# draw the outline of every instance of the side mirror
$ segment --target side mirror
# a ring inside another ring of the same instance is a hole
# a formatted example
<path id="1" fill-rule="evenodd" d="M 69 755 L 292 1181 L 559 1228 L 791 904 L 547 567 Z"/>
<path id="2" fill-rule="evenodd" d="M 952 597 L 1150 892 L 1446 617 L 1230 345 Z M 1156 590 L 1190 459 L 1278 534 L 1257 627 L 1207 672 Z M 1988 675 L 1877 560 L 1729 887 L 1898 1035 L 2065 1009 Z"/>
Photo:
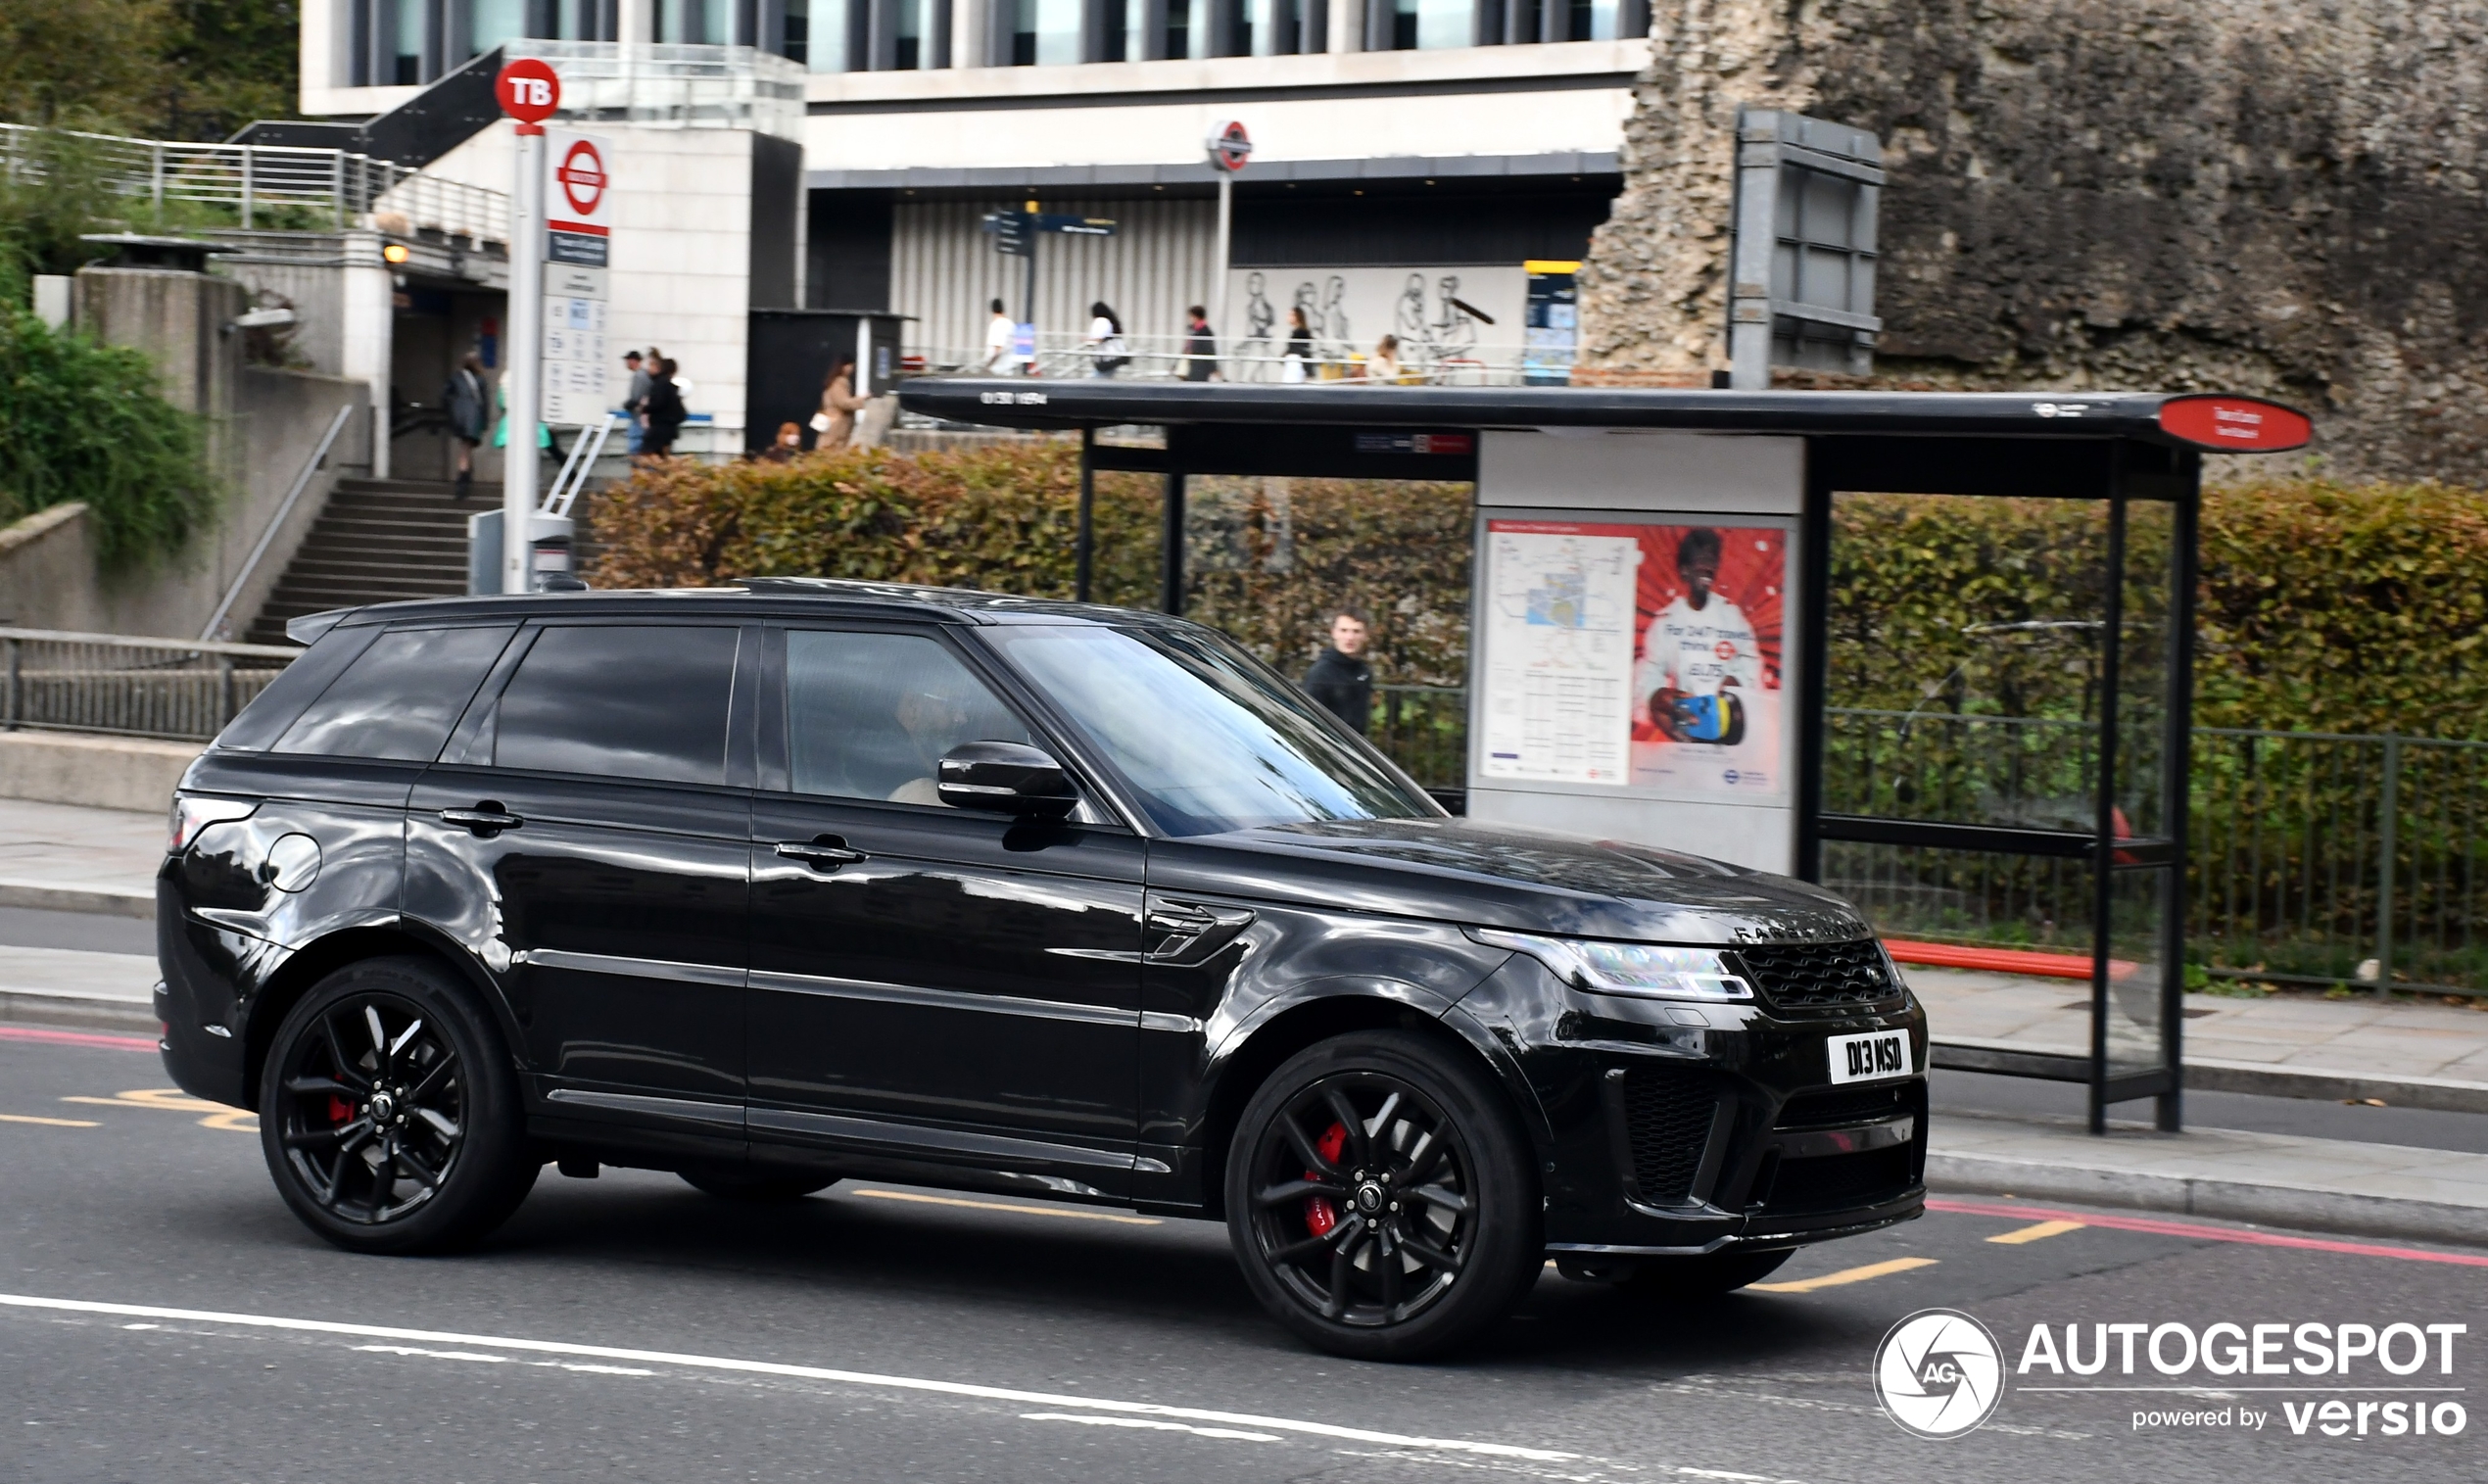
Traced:
<path id="1" fill-rule="evenodd" d="M 1041 818 L 1062 818 L 1077 804 L 1079 794 L 1067 774 L 1051 756 L 1034 746 L 1006 742 L 981 741 L 963 743 L 939 759 L 936 790 L 942 802 L 951 806 Z"/>

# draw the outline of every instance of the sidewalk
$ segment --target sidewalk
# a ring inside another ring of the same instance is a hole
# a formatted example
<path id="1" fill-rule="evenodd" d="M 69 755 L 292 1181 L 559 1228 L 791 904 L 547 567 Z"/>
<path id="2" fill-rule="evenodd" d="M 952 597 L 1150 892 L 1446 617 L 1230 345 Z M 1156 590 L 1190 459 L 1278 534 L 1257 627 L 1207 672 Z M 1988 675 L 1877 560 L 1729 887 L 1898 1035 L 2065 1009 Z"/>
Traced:
<path id="1" fill-rule="evenodd" d="M 2366 994 L 2339 1000 L 2288 993 L 2249 998 L 2191 993 L 2184 998 L 2183 1052 L 2188 1089 L 2336 1099 L 2377 1097 L 2393 1105 L 2488 1114 L 2488 1011 L 2431 1001 L 2382 1001 Z M 1904 976 L 1928 1009 L 1933 1035 L 1941 1046 L 1997 1052 L 2039 1051 L 2087 1055 L 2089 1035 L 2089 986 L 2081 981 L 1911 967 Z"/>
<path id="2" fill-rule="evenodd" d="M 2488 1244 L 2488 1155 L 2219 1129 L 2162 1135 L 2140 1125 L 2114 1124 L 2109 1137 L 2093 1137 L 2072 1121 L 1944 1114 L 1932 1126 L 1929 1179 L 1938 1189 L 2098 1204 L 2413 1239 Z M 2189 1087 L 2304 1096 L 2380 1096 L 2395 1104 L 2488 1112 L 2488 1013 L 2440 1004 L 2280 996 L 2254 1000 L 2192 994 L 2185 1002 Z M 149 918 L 165 825 L 154 815 L 0 799 L 0 903 Z M 153 1031 L 154 961 L 145 955 L 0 945 L 0 1019 Z M 2081 1051 L 2088 1034 L 2081 983 L 1911 968 L 1939 1043 L 2029 1050 Z"/>

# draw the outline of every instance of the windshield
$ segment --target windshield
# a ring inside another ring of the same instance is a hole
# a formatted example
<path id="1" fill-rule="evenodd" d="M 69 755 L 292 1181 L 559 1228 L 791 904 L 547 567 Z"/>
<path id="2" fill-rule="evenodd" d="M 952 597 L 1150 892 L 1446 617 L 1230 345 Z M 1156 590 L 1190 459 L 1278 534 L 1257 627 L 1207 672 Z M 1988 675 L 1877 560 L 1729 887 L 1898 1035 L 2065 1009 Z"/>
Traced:
<path id="1" fill-rule="evenodd" d="M 1169 835 L 1187 836 L 1306 821 L 1442 816 L 1440 807 L 1365 747 L 1325 720 L 1308 698 L 1232 646 L 1206 634 L 1064 626 L 986 629 L 986 637 L 1052 701 L 1134 790 L 1152 824 Z"/>

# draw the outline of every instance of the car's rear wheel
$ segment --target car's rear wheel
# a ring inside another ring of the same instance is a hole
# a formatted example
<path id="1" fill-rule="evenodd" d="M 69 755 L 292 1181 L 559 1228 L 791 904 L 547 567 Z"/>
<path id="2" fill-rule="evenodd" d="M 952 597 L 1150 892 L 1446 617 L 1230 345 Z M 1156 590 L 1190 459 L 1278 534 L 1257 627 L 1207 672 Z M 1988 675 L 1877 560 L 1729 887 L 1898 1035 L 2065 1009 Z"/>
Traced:
<path id="1" fill-rule="evenodd" d="M 1233 1246 L 1255 1295 L 1283 1324 L 1318 1348 L 1355 1359 L 1411 1360 L 1447 1350 L 1506 1316 L 1541 1262 L 1537 1184 L 1527 1139 L 1500 1087 L 1465 1059 L 1416 1034 L 1385 1030 L 1345 1035 L 1316 1045 L 1282 1065 L 1250 1100 L 1239 1122 L 1225 1172 L 1225 1204 Z"/>
<path id="2" fill-rule="evenodd" d="M 455 1248 L 479 1239 L 505 1221 L 532 1187 L 539 1165 L 528 1153 L 516 1077 L 502 1036 L 465 988 L 429 960 L 386 957 L 355 963 L 321 980 L 285 1017 L 272 1041 L 260 1093 L 263 1148 L 279 1192 L 300 1219 L 332 1244 L 361 1253 L 403 1253 Z"/>
<path id="3" fill-rule="evenodd" d="M 755 1175 L 742 1173 L 694 1170 L 679 1172 L 680 1177 L 694 1189 L 716 1198 L 752 1203 L 786 1202 L 805 1197 L 826 1189 L 837 1183 L 837 1177 L 821 1177 L 806 1175 Z"/>

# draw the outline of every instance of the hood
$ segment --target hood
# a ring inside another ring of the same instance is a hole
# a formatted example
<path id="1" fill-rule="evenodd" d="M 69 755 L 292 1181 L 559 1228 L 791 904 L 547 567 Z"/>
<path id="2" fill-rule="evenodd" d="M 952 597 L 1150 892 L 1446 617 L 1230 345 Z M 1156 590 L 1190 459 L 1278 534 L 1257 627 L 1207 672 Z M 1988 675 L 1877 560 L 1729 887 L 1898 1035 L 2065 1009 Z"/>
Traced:
<path id="1" fill-rule="evenodd" d="M 1151 880 L 1156 886 L 1522 931 L 1639 941 L 1714 944 L 1844 941 L 1871 935 L 1863 917 L 1839 896 L 1802 882 L 1658 847 L 1461 819 L 1408 819 L 1304 823 L 1152 843 Z"/>

